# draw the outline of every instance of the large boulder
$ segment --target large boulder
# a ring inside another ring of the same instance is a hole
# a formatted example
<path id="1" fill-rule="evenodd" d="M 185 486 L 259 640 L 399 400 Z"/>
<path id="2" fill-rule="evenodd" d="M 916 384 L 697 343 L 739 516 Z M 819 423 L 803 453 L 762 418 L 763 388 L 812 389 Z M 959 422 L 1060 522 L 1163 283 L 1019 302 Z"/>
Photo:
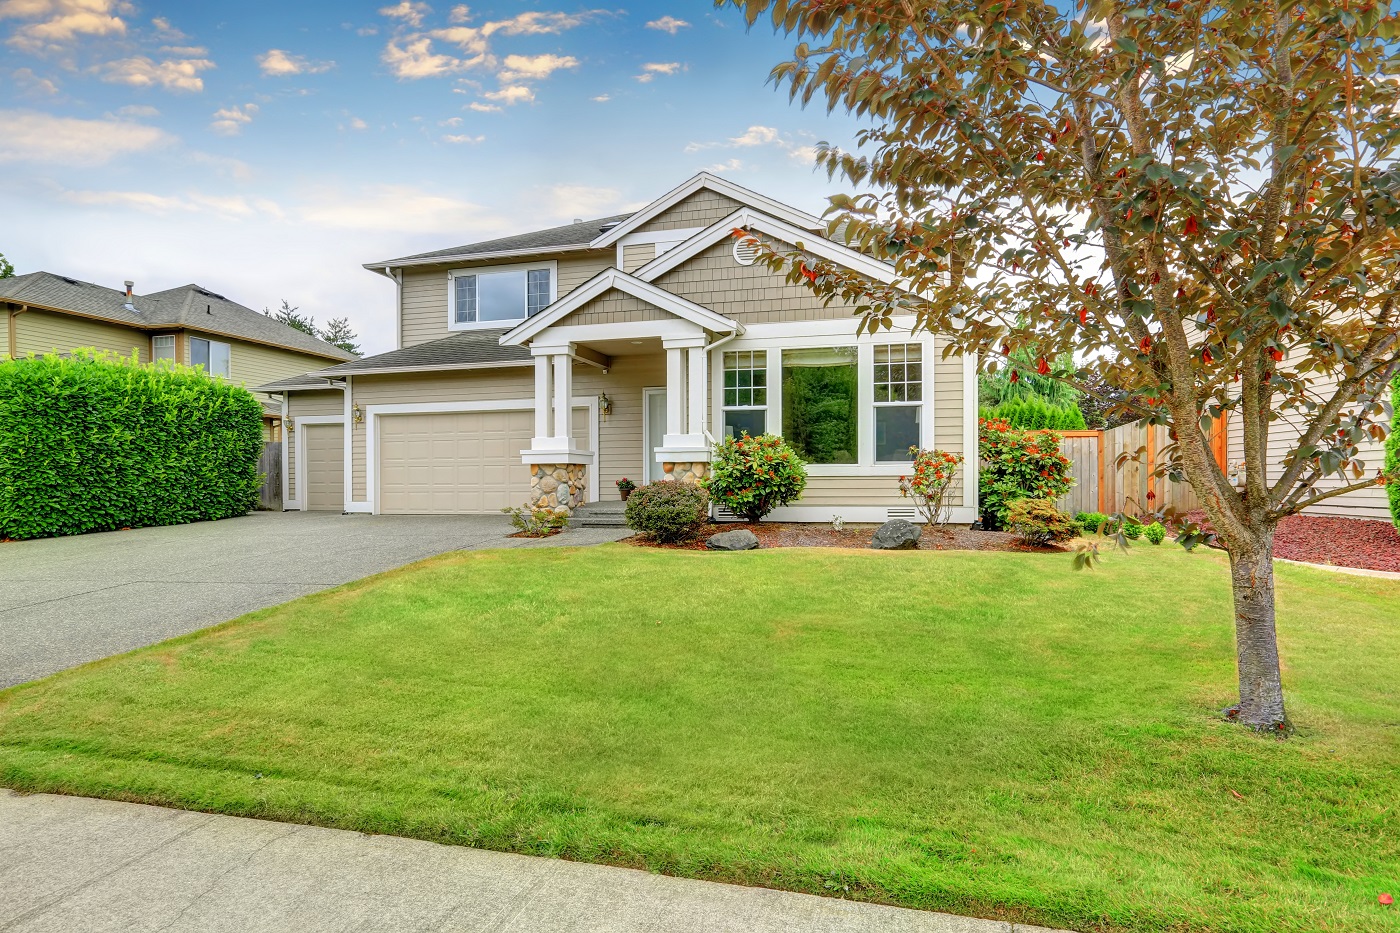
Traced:
<path id="1" fill-rule="evenodd" d="M 741 551 L 759 548 L 759 540 L 752 532 L 746 529 L 737 529 L 716 534 L 707 539 L 705 546 L 709 549 L 727 551 Z"/>
<path id="2" fill-rule="evenodd" d="M 893 550 L 916 549 L 921 535 L 920 527 L 904 519 L 893 519 L 883 524 L 875 533 L 870 548 Z"/>

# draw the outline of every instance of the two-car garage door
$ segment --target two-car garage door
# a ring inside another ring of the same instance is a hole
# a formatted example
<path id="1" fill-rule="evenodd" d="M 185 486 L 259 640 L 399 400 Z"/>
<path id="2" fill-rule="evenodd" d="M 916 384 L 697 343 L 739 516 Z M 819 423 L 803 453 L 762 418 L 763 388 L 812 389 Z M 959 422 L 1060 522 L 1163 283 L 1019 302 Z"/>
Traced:
<path id="1" fill-rule="evenodd" d="M 530 447 L 534 418 L 532 410 L 493 411 L 380 415 L 377 424 L 379 457 L 377 473 L 378 512 L 394 514 L 485 513 L 525 504 L 530 490 L 530 468 L 521 462 L 521 451 Z M 574 437 L 587 443 L 587 409 L 575 409 L 573 420 Z"/>

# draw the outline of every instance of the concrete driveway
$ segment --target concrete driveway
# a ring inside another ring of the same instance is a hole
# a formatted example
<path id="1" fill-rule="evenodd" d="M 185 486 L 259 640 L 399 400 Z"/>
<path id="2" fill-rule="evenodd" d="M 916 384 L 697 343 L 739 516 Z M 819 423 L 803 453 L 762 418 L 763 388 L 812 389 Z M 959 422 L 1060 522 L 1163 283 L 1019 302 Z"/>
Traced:
<path id="1" fill-rule="evenodd" d="M 596 528 L 572 530 L 550 539 L 513 539 L 505 516 L 386 516 L 261 512 L 222 521 L 0 544 L 0 688 L 32 680 L 78 664 L 137 648 L 228 620 L 249 612 L 444 552 L 465 549 L 593 544 L 625 536 L 626 529 Z"/>

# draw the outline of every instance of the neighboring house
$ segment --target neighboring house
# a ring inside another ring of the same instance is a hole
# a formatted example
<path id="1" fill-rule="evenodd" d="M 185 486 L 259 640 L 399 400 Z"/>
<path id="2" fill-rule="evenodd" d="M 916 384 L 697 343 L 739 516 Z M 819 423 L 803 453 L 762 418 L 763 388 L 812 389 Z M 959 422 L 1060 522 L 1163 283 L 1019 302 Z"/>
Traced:
<path id="1" fill-rule="evenodd" d="M 708 174 L 701 174 L 634 213 L 365 265 L 397 283 L 398 349 L 261 387 L 284 396 L 288 426 L 283 499 L 288 508 L 380 513 L 485 513 L 530 502 L 569 505 L 618 496 L 613 483 L 624 477 L 640 482 L 704 476 L 714 439 L 744 431 L 781 433 L 808 461 L 809 482 L 801 500 L 772 514 L 779 521 L 884 521 L 891 516 L 916 517 L 911 502 L 898 496 L 898 478 L 910 468 L 909 446 L 939 447 L 969 457 L 951 518 L 970 523 L 976 516 L 976 373 L 973 359 L 943 357 L 941 337 L 909 333 L 913 318 L 897 320 L 895 330 L 858 338 L 851 306 L 824 303 L 755 260 L 754 251 L 732 235 L 736 228 L 788 248 L 796 246 L 882 282 L 895 281 L 892 267 L 823 237 L 820 219 Z"/>
<path id="2" fill-rule="evenodd" d="M 5 352 L 11 357 L 52 352 L 65 354 L 84 347 L 131 356 L 134 352 L 142 362 L 165 359 L 198 366 L 233 383 L 251 387 L 333 363 L 355 359 L 354 355 L 194 284 L 140 296 L 133 294 L 129 281 L 125 292 L 43 271 L 0 279 L 0 311 L 7 326 Z M 265 423 L 271 436 L 281 419 L 280 401 L 273 403 L 265 393 L 256 393 L 265 406 Z"/>

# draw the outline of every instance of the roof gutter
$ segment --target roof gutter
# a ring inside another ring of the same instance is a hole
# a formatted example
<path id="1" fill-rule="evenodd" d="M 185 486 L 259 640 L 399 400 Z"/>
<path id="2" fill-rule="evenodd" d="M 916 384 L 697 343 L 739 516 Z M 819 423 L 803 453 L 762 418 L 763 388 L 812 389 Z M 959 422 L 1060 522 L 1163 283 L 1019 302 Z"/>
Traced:
<path id="1" fill-rule="evenodd" d="M 436 265 L 455 262 L 507 258 L 524 257 L 569 252 L 588 251 L 594 249 L 591 244 L 583 243 L 574 245 L 494 251 L 381 261 L 363 264 L 363 268 L 391 278 L 389 269 L 429 265 Z"/>
<path id="2" fill-rule="evenodd" d="M 522 360 L 479 363 L 408 366 L 356 369 L 340 374 L 345 376 L 387 374 L 404 374 L 428 372 L 478 370 L 517 367 L 529 367 L 533 365 L 533 360 Z M 330 380 L 334 378 L 329 376 L 324 378 Z"/>
<path id="3" fill-rule="evenodd" d="M 21 304 L 17 309 L 10 309 L 8 316 L 8 356 L 12 359 L 18 358 L 17 341 L 17 319 L 19 315 L 28 309 L 28 305 Z"/>

